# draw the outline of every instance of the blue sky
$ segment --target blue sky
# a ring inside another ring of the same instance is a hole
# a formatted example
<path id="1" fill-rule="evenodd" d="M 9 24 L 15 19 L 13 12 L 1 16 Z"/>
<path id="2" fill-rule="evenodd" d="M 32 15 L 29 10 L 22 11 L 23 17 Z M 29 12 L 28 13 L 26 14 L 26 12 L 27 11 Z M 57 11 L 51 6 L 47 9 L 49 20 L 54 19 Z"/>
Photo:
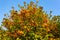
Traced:
<path id="1" fill-rule="evenodd" d="M 18 5 L 18 4 L 23 5 L 23 2 L 26 1 L 28 4 L 30 1 L 34 1 L 35 3 L 36 0 L 0 0 L 0 25 L 2 21 L 2 20 L 4 17 L 4 13 L 5 13 L 9 14 L 11 9 L 13 9 L 10 7 L 14 6 L 16 10 L 19 10 Z M 38 4 L 39 5 L 44 7 L 44 10 L 48 12 L 48 14 L 50 10 L 54 11 L 52 13 L 52 15 L 60 15 L 60 0 L 40 0 Z"/>

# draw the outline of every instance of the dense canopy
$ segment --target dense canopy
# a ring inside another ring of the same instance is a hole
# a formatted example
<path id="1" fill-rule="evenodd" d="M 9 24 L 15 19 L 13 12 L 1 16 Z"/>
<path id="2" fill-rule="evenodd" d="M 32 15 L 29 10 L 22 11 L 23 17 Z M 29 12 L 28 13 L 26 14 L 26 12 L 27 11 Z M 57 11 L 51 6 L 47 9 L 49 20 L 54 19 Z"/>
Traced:
<path id="1" fill-rule="evenodd" d="M 26 4 L 26 2 L 24 2 L 24 6 L 22 6 L 18 5 L 18 7 L 21 9 L 19 11 L 15 10 L 14 11 L 14 6 L 13 8 L 10 13 L 12 13 L 7 17 L 6 13 L 4 16 L 5 16 L 8 18 L 4 18 L 2 23 L 2 27 L 3 26 L 7 28 L 7 30 L 1 30 L 0 28 L 0 40 L 56 40 L 54 39 L 59 40 L 60 40 L 60 16 L 54 16 L 52 17 L 51 13 L 53 12 L 51 11 L 50 10 L 50 14 L 48 14 L 44 11 L 42 6 L 39 6 L 37 5 L 38 1 L 35 3 L 31 1 L 30 4 Z"/>

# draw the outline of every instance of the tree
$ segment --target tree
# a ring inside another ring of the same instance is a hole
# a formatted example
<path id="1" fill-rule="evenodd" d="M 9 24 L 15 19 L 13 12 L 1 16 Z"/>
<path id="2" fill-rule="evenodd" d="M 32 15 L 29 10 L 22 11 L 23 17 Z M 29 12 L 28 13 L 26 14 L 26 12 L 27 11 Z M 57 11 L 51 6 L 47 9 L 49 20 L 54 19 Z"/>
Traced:
<path id="1" fill-rule="evenodd" d="M 54 40 L 55 35 L 54 34 L 55 33 L 59 30 L 55 29 L 58 27 L 57 23 L 58 25 L 59 21 L 57 21 L 59 18 L 56 20 L 56 23 L 55 20 L 57 18 L 53 17 L 52 18 L 53 19 L 50 19 L 51 17 L 51 15 L 46 14 L 43 10 L 43 7 L 37 5 L 36 3 L 39 3 L 37 2 L 35 3 L 31 1 L 30 4 L 26 4 L 26 2 L 24 2 L 24 6 L 17 5 L 20 7 L 20 11 L 14 10 L 14 7 L 11 11 L 11 13 L 9 17 L 8 18 L 4 18 L 2 24 L 2 25 L 8 29 L 8 30 L 5 31 L 1 30 L 1 35 L 0 33 L 1 37 L 0 35 L 1 40 L 52 40 L 50 39 Z M 1 38 L 4 37 L 3 39 Z M 54 30 L 54 33 L 53 32 Z M 2 37 L 2 35 L 3 35 L 3 36 Z M 50 16 L 50 17 L 49 17 L 49 16 Z"/>

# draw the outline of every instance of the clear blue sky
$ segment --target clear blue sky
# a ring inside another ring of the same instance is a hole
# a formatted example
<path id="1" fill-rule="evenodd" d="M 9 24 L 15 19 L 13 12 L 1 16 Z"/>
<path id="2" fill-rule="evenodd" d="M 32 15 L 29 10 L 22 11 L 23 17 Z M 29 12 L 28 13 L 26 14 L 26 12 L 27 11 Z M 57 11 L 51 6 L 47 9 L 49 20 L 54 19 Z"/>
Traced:
<path id="1" fill-rule="evenodd" d="M 4 13 L 8 13 L 9 15 L 9 11 L 10 11 L 12 6 L 14 6 L 16 10 L 19 10 L 18 5 L 18 4 L 23 5 L 23 2 L 26 1 L 28 4 L 30 1 L 34 1 L 35 3 L 36 0 L 0 0 L 0 25 L 2 21 L 2 20 L 4 17 Z M 53 11 L 52 15 L 60 15 L 60 0 L 40 0 L 38 4 L 39 5 L 44 7 L 44 10 L 48 12 L 48 14 L 51 9 Z"/>

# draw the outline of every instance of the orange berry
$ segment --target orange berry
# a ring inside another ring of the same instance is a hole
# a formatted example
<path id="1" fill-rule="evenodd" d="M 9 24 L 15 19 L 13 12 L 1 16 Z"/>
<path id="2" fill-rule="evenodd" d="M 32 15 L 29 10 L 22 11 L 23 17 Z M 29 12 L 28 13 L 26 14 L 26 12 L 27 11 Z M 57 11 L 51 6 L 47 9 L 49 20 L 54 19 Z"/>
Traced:
<path id="1" fill-rule="evenodd" d="M 25 10 L 26 13 L 29 13 L 29 10 Z"/>
<path id="2" fill-rule="evenodd" d="M 23 33 L 23 31 L 18 30 L 17 33 L 18 35 L 22 35 Z"/>
<path id="3" fill-rule="evenodd" d="M 30 13 L 26 13 L 25 16 L 28 17 L 30 16 Z"/>
<path id="4" fill-rule="evenodd" d="M 43 26 L 44 27 L 48 27 L 49 25 L 47 23 L 43 23 L 42 27 Z"/>

